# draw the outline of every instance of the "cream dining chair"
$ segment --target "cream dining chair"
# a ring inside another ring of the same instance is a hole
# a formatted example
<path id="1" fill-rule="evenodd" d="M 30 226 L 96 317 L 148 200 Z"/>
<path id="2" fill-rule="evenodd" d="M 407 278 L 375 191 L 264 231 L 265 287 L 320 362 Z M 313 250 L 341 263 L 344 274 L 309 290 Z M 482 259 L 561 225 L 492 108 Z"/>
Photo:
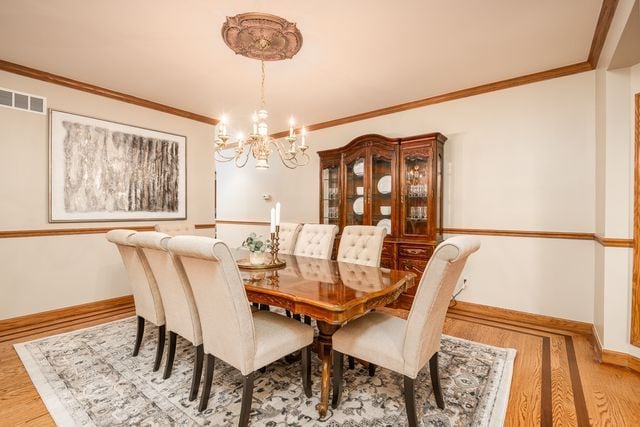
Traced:
<path id="1" fill-rule="evenodd" d="M 158 340 L 153 371 L 157 371 L 159 369 L 164 349 L 165 335 L 165 316 L 164 309 L 157 283 L 144 254 L 132 243 L 131 239 L 137 232 L 133 230 L 119 229 L 109 231 L 106 235 L 107 240 L 113 243 L 117 246 L 125 267 L 132 290 L 137 318 L 137 330 L 133 356 L 137 356 L 143 339 L 145 321 L 149 321 L 158 327 Z"/>
<path id="2" fill-rule="evenodd" d="M 279 237 L 279 252 L 286 254 L 293 254 L 296 244 L 297 239 L 300 231 L 302 227 L 302 224 L 294 223 L 284 223 L 284 222 L 280 224 Z"/>
<path id="3" fill-rule="evenodd" d="M 479 241 L 473 237 L 459 236 L 448 239 L 437 247 L 429 262 L 421 279 L 407 320 L 379 312 L 371 312 L 345 325 L 333 335 L 333 392 L 332 405 L 335 409 L 340 401 L 342 386 L 343 354 L 362 359 L 404 375 L 404 394 L 409 426 L 417 426 L 418 422 L 415 405 L 414 384 L 418 374 L 428 361 L 433 389 L 438 407 L 444 410 L 444 401 L 438 373 L 438 355 L 446 312 L 455 287 L 467 260 L 470 255 L 479 249 Z"/>
<path id="4" fill-rule="evenodd" d="M 386 229 L 382 227 L 370 226 L 353 225 L 344 227 L 341 236 L 337 256 L 337 261 L 345 263 L 349 263 L 367 266 L 379 267 L 380 265 L 384 239 L 386 235 Z M 373 363 L 369 363 L 368 368 L 370 377 L 374 375 L 376 367 Z M 349 356 L 348 360 L 349 368 L 352 369 L 355 367 L 355 362 L 353 357 Z"/>
<path id="5" fill-rule="evenodd" d="M 337 261 L 369 266 L 380 267 L 380 262 L 384 239 L 386 235 L 386 229 L 382 227 L 372 226 L 367 226 L 354 225 L 344 227 L 340 238 L 340 242 L 337 255 Z"/>
<path id="6" fill-rule="evenodd" d="M 307 397 L 311 397 L 310 370 L 310 346 L 313 341 L 313 329 L 309 326 L 269 311 L 251 312 L 244 285 L 235 261 L 227 245 L 222 241 L 202 236 L 178 236 L 169 240 L 168 250 L 181 261 L 192 288 L 201 321 L 204 350 L 206 355 L 204 387 L 199 407 L 200 412 L 207 408 L 212 382 L 216 357 L 239 370 L 243 377 L 243 394 L 239 426 L 247 425 L 252 402 L 254 375 L 255 371 L 295 351 L 302 350 L 302 366 L 303 388 Z"/>
<path id="7" fill-rule="evenodd" d="M 298 236 L 293 255 L 324 259 L 331 259 L 333 246 L 338 229 L 338 225 L 312 224 L 304 224 Z"/>
<path id="8" fill-rule="evenodd" d="M 172 237 L 167 234 L 156 232 L 138 232 L 130 239 L 142 252 L 145 256 L 156 280 L 164 306 L 166 321 L 166 328 L 169 333 L 169 346 L 163 378 L 168 379 L 171 374 L 176 351 L 177 335 L 187 340 L 194 346 L 195 356 L 189 400 L 194 401 L 197 396 L 201 378 L 204 356 L 200 320 L 192 291 L 181 262 L 171 255 L 167 249 L 168 242 Z"/>
<path id="9" fill-rule="evenodd" d="M 186 222 L 169 222 L 167 223 L 160 223 L 156 224 L 154 228 L 156 232 L 159 232 L 167 234 L 170 236 L 185 235 L 196 235 L 196 230 L 194 225 Z"/>

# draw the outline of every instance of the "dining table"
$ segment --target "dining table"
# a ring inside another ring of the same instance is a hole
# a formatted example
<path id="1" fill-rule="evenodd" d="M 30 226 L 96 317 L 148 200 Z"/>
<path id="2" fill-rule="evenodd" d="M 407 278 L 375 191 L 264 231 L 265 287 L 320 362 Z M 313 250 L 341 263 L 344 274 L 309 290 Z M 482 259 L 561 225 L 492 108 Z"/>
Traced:
<path id="1" fill-rule="evenodd" d="M 247 265 L 249 256 L 247 251 L 239 249 L 232 251 L 239 265 L 249 302 L 285 309 L 293 314 L 302 315 L 315 319 L 319 333 L 315 341 L 315 349 L 321 361 L 321 396 L 317 409 L 321 417 L 325 416 L 328 409 L 330 388 L 332 336 L 344 324 L 377 308 L 383 307 L 393 302 L 405 291 L 416 284 L 416 275 L 412 272 L 292 255 L 278 254 L 280 260 L 285 261 L 286 265 L 276 269 L 261 269 Z"/>

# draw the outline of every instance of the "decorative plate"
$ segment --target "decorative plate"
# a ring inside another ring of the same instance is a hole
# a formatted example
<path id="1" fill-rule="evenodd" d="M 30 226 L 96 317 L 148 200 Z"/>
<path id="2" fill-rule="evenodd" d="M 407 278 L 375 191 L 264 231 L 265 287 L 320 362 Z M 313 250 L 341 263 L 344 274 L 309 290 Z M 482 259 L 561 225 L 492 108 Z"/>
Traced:
<path id="1" fill-rule="evenodd" d="M 359 197 L 354 201 L 353 206 L 353 210 L 356 214 L 361 215 L 364 213 L 364 199 L 363 197 Z"/>
<path id="2" fill-rule="evenodd" d="M 389 194 L 391 191 L 392 185 L 392 180 L 391 175 L 386 175 L 382 177 L 381 177 L 379 181 L 378 180 L 377 188 L 380 193 L 385 194 Z"/>
<path id="3" fill-rule="evenodd" d="M 387 233 L 387 234 L 391 234 L 391 223 L 390 219 L 381 219 L 377 224 L 378 227 L 382 227 L 386 229 Z"/>
<path id="4" fill-rule="evenodd" d="M 354 174 L 358 176 L 363 176 L 364 174 L 364 159 L 358 159 L 354 164 L 352 169 Z"/>

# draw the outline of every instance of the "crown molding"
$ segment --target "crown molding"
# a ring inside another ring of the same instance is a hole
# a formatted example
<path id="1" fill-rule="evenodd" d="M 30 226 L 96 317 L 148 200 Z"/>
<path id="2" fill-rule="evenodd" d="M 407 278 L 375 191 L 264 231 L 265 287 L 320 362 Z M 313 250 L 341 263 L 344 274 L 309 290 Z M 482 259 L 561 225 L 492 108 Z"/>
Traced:
<path id="1" fill-rule="evenodd" d="M 28 67 L 0 59 L 0 70 L 51 83 L 67 87 L 100 96 L 105 97 L 166 113 L 196 121 L 212 125 L 218 124 L 218 119 L 194 113 L 134 96 L 65 77 L 44 71 Z"/>

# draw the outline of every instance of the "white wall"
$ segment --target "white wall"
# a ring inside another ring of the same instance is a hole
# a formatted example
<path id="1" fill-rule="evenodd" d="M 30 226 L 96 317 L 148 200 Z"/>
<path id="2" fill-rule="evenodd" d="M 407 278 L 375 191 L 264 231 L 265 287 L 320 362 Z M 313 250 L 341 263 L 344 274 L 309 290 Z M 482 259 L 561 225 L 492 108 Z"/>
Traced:
<path id="1" fill-rule="evenodd" d="M 117 251 L 104 238 L 104 234 L 0 239 L 0 270 L 2 274 L 0 285 L 0 319 L 7 318 L 129 294 L 130 290 Z M 183 135 L 187 135 L 187 207 L 188 221 L 194 223 L 212 223 L 214 218 L 213 207 L 214 190 L 213 181 L 214 168 L 212 141 L 214 132 L 212 126 L 152 110 L 0 71 L 0 87 L 12 89 L 46 97 L 51 108 Z M 48 224 L 48 116 L 4 108 L 0 108 L 0 223 L 0 230 L 11 230 L 140 225 L 151 225 L 151 222 Z"/>
<path id="2" fill-rule="evenodd" d="M 589 72 L 471 97 L 317 131 L 310 134 L 312 152 L 309 166 L 291 171 L 283 168 L 274 156 L 270 171 L 258 171 L 249 166 L 239 171 L 232 165 L 218 165 L 218 218 L 236 220 L 267 220 L 270 203 L 262 200 L 262 194 L 271 193 L 274 201 L 283 202 L 283 219 L 289 221 L 318 222 L 319 160 L 314 151 L 341 146 L 363 133 L 378 133 L 391 137 L 407 136 L 437 131 L 450 138 L 445 145 L 445 227 L 558 231 L 594 232 L 595 221 L 595 73 Z M 589 322 L 593 321 L 594 270 L 593 241 L 490 237 L 481 237 L 483 248 L 471 261 L 466 273 L 470 286 L 461 296 L 462 300 Z M 225 233 L 225 226 L 220 225 L 217 233 Z"/>

